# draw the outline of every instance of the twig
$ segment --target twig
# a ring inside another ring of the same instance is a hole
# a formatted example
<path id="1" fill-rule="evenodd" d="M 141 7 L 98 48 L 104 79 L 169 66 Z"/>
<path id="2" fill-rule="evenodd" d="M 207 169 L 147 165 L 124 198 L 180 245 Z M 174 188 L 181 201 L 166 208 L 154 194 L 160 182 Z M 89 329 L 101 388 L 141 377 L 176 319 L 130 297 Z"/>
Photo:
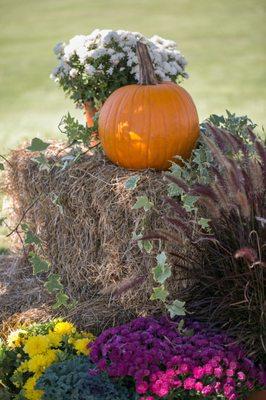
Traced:
<path id="1" fill-rule="evenodd" d="M 77 140 L 73 140 L 72 142 L 63 148 L 58 151 L 55 155 L 55 157 L 56 157 L 62 152 L 72 146 L 76 141 Z"/>
<path id="2" fill-rule="evenodd" d="M 13 165 L 12 164 L 7 158 L 0 154 L 0 156 L 13 170 Z"/>
<path id="3" fill-rule="evenodd" d="M 26 215 L 30 210 L 39 200 L 43 194 L 42 192 L 26 209 L 23 213 L 20 219 L 15 228 L 10 231 L 6 236 L 6 237 L 10 237 L 15 231 L 16 233 L 19 226 L 20 226 L 22 222 Z"/>

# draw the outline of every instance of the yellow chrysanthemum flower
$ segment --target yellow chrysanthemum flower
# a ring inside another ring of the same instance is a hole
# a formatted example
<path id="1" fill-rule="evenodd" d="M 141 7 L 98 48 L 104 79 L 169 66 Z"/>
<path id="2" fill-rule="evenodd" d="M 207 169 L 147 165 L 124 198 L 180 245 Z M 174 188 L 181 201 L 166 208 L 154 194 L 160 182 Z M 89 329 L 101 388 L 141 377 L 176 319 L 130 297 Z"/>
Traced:
<path id="1" fill-rule="evenodd" d="M 23 361 L 25 362 L 22 362 L 20 366 L 16 369 L 17 372 L 22 373 L 28 371 L 28 361 Z"/>
<path id="2" fill-rule="evenodd" d="M 25 397 L 28 400 L 40 400 L 43 394 L 43 391 L 41 390 L 35 390 L 35 386 L 40 374 L 36 374 L 32 377 L 28 378 L 23 388 Z"/>
<path id="3" fill-rule="evenodd" d="M 82 332 L 81 331 L 82 336 L 86 338 L 90 341 L 94 341 L 95 340 L 95 336 L 90 332 L 84 332 L 86 331 Z"/>
<path id="4" fill-rule="evenodd" d="M 40 335 L 36 335 L 38 336 L 33 336 L 28 338 L 26 342 L 24 347 L 24 351 L 31 357 L 32 357 L 38 354 L 42 354 L 42 353 L 46 352 L 49 347 L 49 340 L 46 336 Z"/>
<path id="5" fill-rule="evenodd" d="M 75 332 L 76 330 L 76 329 L 72 323 L 66 322 L 59 322 L 55 325 L 54 330 L 54 332 L 61 335 L 69 335 Z"/>
<path id="6" fill-rule="evenodd" d="M 48 339 L 51 347 L 59 347 L 61 343 L 62 339 L 62 335 L 55 332 L 49 331 L 48 335 L 47 336 Z"/>
<path id="7" fill-rule="evenodd" d="M 10 348 L 14 348 L 18 347 L 22 345 L 25 339 L 23 336 L 27 333 L 26 331 L 22 329 L 19 329 L 10 333 L 7 339 L 7 343 Z"/>
<path id="8" fill-rule="evenodd" d="M 28 369 L 30 372 L 37 373 L 43 372 L 44 370 L 57 360 L 57 354 L 55 350 L 48 350 L 46 353 L 42 354 L 38 354 L 32 357 L 28 362 Z"/>
<path id="9" fill-rule="evenodd" d="M 88 347 L 89 342 L 90 344 L 90 340 L 86 338 L 81 338 L 83 339 L 77 339 L 74 343 L 74 347 L 78 353 L 79 354 L 83 354 L 88 355 L 90 353 L 90 349 Z"/>

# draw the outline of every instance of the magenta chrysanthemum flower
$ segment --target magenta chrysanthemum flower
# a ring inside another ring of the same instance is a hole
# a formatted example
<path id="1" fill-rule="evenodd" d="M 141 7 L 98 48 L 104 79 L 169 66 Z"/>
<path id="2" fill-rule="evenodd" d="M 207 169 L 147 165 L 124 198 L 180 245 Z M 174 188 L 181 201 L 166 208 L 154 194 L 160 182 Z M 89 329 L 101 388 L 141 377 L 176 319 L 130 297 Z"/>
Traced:
<path id="1" fill-rule="evenodd" d="M 242 348 L 224 333 L 209 328 L 205 325 L 191 321 L 185 322 L 185 328 L 194 331 L 192 335 L 181 335 L 177 329 L 178 322 L 174 322 L 163 317 L 159 319 L 140 317 L 127 324 L 105 330 L 94 342 L 91 347 L 90 357 L 99 369 L 107 372 L 110 377 L 132 379 L 135 383 L 136 392 L 142 395 L 141 400 L 152 400 L 170 395 L 204 399 L 218 395 L 221 400 L 234 400 L 243 398 L 243 394 L 254 387 L 258 388 L 263 386 L 264 375 L 263 370 L 255 365 L 252 359 L 246 358 Z"/>

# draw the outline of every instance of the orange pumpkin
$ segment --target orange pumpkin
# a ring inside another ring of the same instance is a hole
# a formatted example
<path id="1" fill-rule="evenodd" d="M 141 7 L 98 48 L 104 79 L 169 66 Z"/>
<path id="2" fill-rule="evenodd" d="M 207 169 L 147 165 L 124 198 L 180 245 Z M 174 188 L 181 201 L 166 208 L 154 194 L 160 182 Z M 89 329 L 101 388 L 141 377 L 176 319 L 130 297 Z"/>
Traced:
<path id="1" fill-rule="evenodd" d="M 167 169 L 170 165 L 169 160 L 173 160 L 174 156 L 179 155 L 186 159 L 190 157 L 191 152 L 199 135 L 199 121 L 195 106 L 189 94 L 180 86 L 171 82 L 158 83 L 146 45 L 140 42 L 137 45 L 137 51 L 140 67 L 140 80 L 139 84 L 128 85 L 117 90 L 107 99 L 100 112 L 99 119 L 99 133 L 103 148 L 109 159 L 120 166 L 131 169 L 139 169 L 154 168 L 160 170 Z"/>

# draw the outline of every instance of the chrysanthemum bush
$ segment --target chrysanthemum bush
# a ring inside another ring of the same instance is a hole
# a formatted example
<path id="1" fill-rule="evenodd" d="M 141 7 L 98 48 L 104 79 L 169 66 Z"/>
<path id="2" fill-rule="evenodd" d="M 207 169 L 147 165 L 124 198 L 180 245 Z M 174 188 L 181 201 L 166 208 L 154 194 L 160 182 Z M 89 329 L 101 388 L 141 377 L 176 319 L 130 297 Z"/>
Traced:
<path id="1" fill-rule="evenodd" d="M 182 329 L 183 334 L 180 333 L 180 322 L 173 322 L 164 317 L 158 319 L 141 317 L 127 324 L 108 329 L 101 334 L 91 346 L 92 350 L 90 356 L 91 360 L 95 363 L 100 371 L 106 371 L 110 377 L 131 378 L 135 385 L 136 392 L 141 395 L 141 400 L 197 398 L 202 399 L 227 399 L 231 400 L 242 399 L 253 389 L 260 388 L 265 384 L 265 375 L 261 367 L 255 366 L 253 359 L 246 358 L 243 349 L 224 333 L 208 328 L 204 325 L 197 322 L 187 321 Z"/>
<path id="2" fill-rule="evenodd" d="M 88 332 L 79 332 L 74 325 L 68 322 L 59 320 L 55 320 L 48 323 L 36 324 L 23 328 L 11 333 L 6 342 L 1 344 L 0 349 L 0 385 L 10 398 L 15 398 L 31 400 L 36 400 L 41 399 L 43 392 L 34 388 L 37 381 L 47 368 L 54 363 L 72 358 L 77 355 L 89 355 L 88 344 L 94 340 L 94 336 Z"/>
<path id="3" fill-rule="evenodd" d="M 63 43 L 58 43 L 54 49 L 54 51 L 59 61 L 58 65 L 51 74 L 51 78 L 61 86 L 67 95 L 69 95 L 76 103 L 81 104 L 92 100 L 98 108 L 113 91 L 124 85 L 131 84 L 138 82 L 139 74 L 138 60 L 136 54 L 136 44 L 138 40 L 144 41 L 147 45 L 155 70 L 156 75 L 159 81 L 172 81 L 181 80 L 188 77 L 185 71 L 185 67 L 187 63 L 183 55 L 177 50 L 176 43 L 170 40 L 166 40 L 158 36 L 154 36 L 149 39 L 137 32 L 102 30 L 96 29 L 89 35 L 78 35 L 72 38 L 67 44 Z"/>

